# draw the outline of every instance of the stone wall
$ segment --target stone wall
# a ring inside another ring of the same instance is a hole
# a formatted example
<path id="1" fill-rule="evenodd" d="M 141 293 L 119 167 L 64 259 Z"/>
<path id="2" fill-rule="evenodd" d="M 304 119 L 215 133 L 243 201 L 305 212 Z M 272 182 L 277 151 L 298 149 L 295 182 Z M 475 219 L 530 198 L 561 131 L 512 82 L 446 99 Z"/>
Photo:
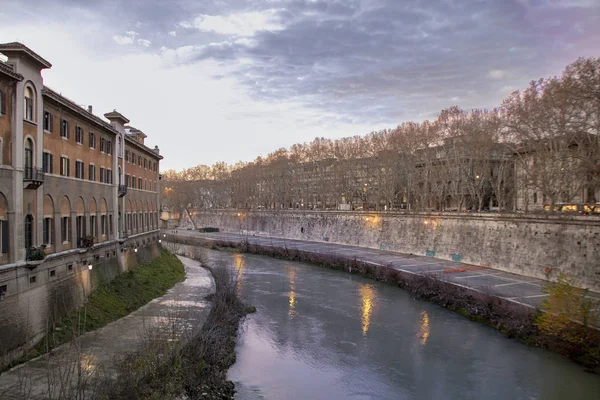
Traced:
<path id="1" fill-rule="evenodd" d="M 227 210 L 223 211 L 196 211 L 192 213 L 198 227 L 214 226 L 230 232 L 256 234 L 266 234 L 285 238 L 342 243 L 447 259 L 478 265 L 484 265 L 509 272 L 537 278 L 545 278 L 545 268 L 552 268 L 554 275 L 563 272 L 574 279 L 577 284 L 600 293 L 600 218 L 591 216 L 497 214 L 409 213 L 374 213 L 352 212 L 247 211 Z"/>
<path id="2" fill-rule="evenodd" d="M 101 243 L 86 251 L 76 249 L 48 255 L 44 262 L 36 266 L 23 263 L 0 266 L 0 287 L 5 288 L 0 300 L 0 368 L 6 361 L 18 357 L 23 350 L 43 337 L 52 319 L 61 317 L 83 304 L 87 297 L 99 284 L 109 282 L 121 273 L 134 267 L 140 263 L 149 261 L 158 256 L 161 250 L 158 231 L 154 231 L 134 236 L 122 242 L 112 241 Z"/>

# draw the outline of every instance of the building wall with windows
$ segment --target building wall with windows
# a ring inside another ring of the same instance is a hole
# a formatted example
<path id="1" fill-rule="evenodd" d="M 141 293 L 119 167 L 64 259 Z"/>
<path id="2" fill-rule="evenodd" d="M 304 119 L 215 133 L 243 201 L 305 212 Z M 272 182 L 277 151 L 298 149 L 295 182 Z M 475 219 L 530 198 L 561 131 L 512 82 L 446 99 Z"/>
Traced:
<path id="1" fill-rule="evenodd" d="M 80 304 L 94 285 L 94 276 L 105 282 L 139 262 L 149 260 L 159 253 L 158 216 L 158 184 L 160 155 L 158 149 L 147 148 L 134 132 L 115 122 L 127 119 L 116 111 L 105 114 L 105 119 L 94 114 L 91 107 L 84 107 L 44 85 L 42 71 L 51 67 L 50 63 L 21 43 L 0 44 L 0 53 L 7 58 L 0 65 L 0 314 L 12 317 L 0 322 L 0 355 L 6 350 L 2 333 L 12 329 L 24 333 L 16 336 L 33 340 L 43 332 L 44 325 L 60 301 L 64 312 Z M 122 230 L 124 204 L 130 204 L 138 222 L 134 231 Z M 66 293 L 71 285 L 82 286 L 72 289 L 78 294 L 67 304 L 56 296 L 57 292 Z M 126 146 L 142 157 L 136 164 L 123 162 Z M 136 175 L 136 185 L 128 191 L 121 188 L 125 174 Z M 20 342 L 7 347 L 22 346 Z"/>

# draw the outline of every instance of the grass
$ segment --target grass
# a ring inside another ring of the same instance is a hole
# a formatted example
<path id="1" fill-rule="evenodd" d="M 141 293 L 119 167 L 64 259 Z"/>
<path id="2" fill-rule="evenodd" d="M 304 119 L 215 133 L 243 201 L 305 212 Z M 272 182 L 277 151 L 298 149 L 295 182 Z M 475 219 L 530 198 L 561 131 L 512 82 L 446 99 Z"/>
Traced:
<path id="1" fill-rule="evenodd" d="M 151 262 L 141 264 L 133 269 L 118 276 L 109 283 L 100 285 L 89 297 L 84 305 L 74 310 L 68 315 L 55 321 L 49 329 L 48 334 L 22 358 L 13 363 L 8 368 L 43 354 L 87 332 L 93 331 L 129 314 L 156 298 L 162 295 L 177 282 L 182 280 L 185 276 L 184 267 L 180 260 L 174 255 L 165 250 Z"/>
<path id="2" fill-rule="evenodd" d="M 112 399 L 142 399 L 146 400 L 161 399 L 197 398 L 208 399 L 232 399 L 235 393 L 234 384 L 227 379 L 227 371 L 236 361 L 235 345 L 240 322 L 248 313 L 255 312 L 255 308 L 245 305 L 237 294 L 237 277 L 227 265 L 222 264 L 211 267 L 205 264 L 205 260 L 197 259 L 210 270 L 215 281 L 216 291 L 210 298 L 212 305 L 210 311 L 198 334 L 184 341 L 170 341 L 164 337 L 159 338 L 141 351 L 131 354 L 120 364 L 116 382 L 105 387 L 104 397 Z"/>

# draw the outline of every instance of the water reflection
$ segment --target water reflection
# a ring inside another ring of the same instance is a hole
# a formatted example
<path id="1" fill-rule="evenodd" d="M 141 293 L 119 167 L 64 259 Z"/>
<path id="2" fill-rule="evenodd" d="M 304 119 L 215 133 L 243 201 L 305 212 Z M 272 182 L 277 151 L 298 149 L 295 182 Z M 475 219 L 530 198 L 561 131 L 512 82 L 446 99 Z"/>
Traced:
<path id="1" fill-rule="evenodd" d="M 423 310 L 420 314 L 420 331 L 417 337 L 421 339 L 420 340 L 421 345 L 425 345 L 426 344 L 430 334 L 430 329 L 429 316 L 427 312 L 428 311 Z"/>
<path id="2" fill-rule="evenodd" d="M 339 272 L 300 263 L 293 263 L 256 256 L 245 256 L 244 299 L 260 310 L 244 320 L 238 339 L 236 362 L 228 372 L 229 378 L 235 382 L 238 400 L 278 399 L 297 400 L 369 399 L 394 400 L 432 399 L 491 400 L 571 400 L 596 398 L 600 390 L 600 380 L 563 358 L 507 339 L 500 333 L 434 305 L 415 300 L 402 290 Z"/>
<path id="3" fill-rule="evenodd" d="M 359 292 L 361 299 L 361 314 L 362 330 L 363 336 L 366 336 L 370 326 L 373 304 L 375 296 L 375 292 L 373 286 L 369 284 L 361 284 L 359 288 Z"/>
<path id="4" fill-rule="evenodd" d="M 238 296 L 241 296 L 242 294 L 243 279 L 245 264 L 245 260 L 242 254 L 235 254 L 234 257 L 234 267 L 236 271 L 236 278 L 237 282 L 236 285 L 236 289 Z"/>
<path id="5" fill-rule="evenodd" d="M 296 315 L 296 301 L 295 284 L 296 272 L 294 268 L 289 268 L 288 271 L 288 277 L 290 289 L 289 294 L 289 308 L 288 315 L 292 316 Z"/>

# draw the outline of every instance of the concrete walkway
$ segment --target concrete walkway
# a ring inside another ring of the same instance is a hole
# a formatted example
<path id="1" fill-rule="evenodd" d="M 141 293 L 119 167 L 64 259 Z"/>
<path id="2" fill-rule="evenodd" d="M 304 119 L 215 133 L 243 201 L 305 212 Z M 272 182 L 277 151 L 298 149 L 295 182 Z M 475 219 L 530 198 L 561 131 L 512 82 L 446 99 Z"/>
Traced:
<path id="1" fill-rule="evenodd" d="M 93 332 L 88 333 L 77 339 L 75 344 L 68 343 L 55 349 L 49 357 L 43 356 L 12 369 L 0 375 L 0 399 L 35 399 L 60 398 L 63 388 L 77 384 L 79 374 L 79 382 L 92 381 L 88 378 L 100 374 L 111 374 L 114 370 L 115 362 L 124 355 L 141 349 L 148 338 L 157 335 L 165 335 L 181 337 L 201 327 L 210 310 L 210 303 L 204 298 L 209 294 L 214 293 L 215 287 L 211 274 L 196 261 L 179 256 L 185 267 L 186 279 L 173 287 L 163 296 L 152 301 L 136 311 Z"/>
<path id="2" fill-rule="evenodd" d="M 323 242 L 304 241 L 261 236 L 248 236 L 232 233 L 203 233 L 191 231 L 178 230 L 176 235 L 198 237 L 213 240 L 224 240 L 236 242 L 240 242 L 247 239 L 250 243 L 265 246 L 284 247 L 317 253 L 332 254 L 379 265 L 386 265 L 398 270 L 423 275 L 432 275 L 440 279 L 489 293 L 493 295 L 533 307 L 539 306 L 546 295 L 542 292 L 543 280 L 505 272 L 496 269 L 422 256 L 413 255 L 377 249 Z M 600 301 L 600 293 L 590 292 L 590 297 Z M 161 232 L 172 234 L 172 230 Z"/>

